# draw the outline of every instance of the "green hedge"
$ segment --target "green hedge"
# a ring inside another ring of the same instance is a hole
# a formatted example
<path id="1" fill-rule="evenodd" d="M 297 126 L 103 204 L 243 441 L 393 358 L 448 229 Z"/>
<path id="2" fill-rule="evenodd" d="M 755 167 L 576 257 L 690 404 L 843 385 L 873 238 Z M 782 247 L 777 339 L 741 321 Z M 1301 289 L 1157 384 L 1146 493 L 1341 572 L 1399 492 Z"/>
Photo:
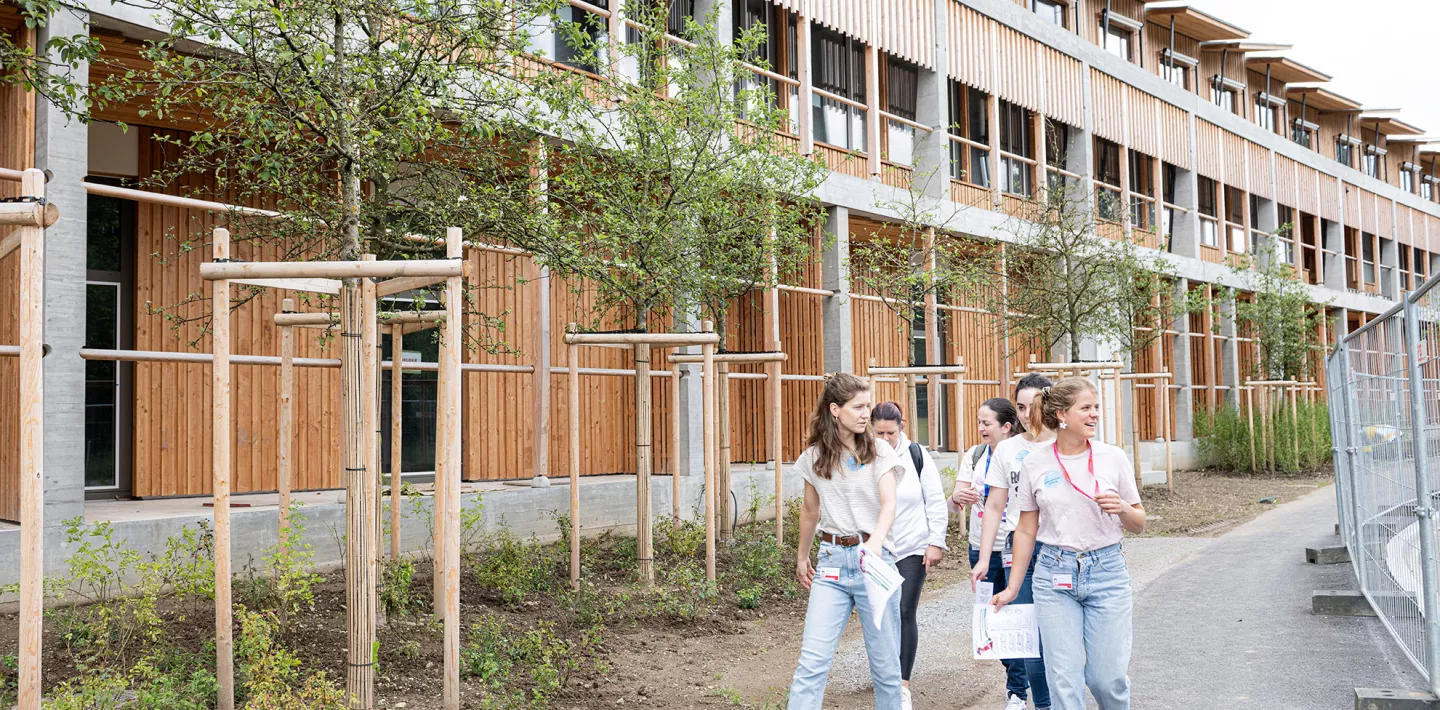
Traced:
<path id="1" fill-rule="evenodd" d="M 1293 416 L 1288 406 L 1266 415 L 1257 412 L 1254 420 L 1255 440 L 1253 463 L 1249 420 L 1241 410 L 1232 406 L 1223 406 L 1213 415 L 1203 412 L 1196 413 L 1196 436 L 1202 463 L 1207 468 L 1241 472 L 1262 472 L 1295 473 L 1318 470 L 1328 465 L 1332 459 L 1328 406 L 1324 402 L 1311 403 L 1300 401 Z M 1295 453 L 1298 434 L 1298 459 Z"/>

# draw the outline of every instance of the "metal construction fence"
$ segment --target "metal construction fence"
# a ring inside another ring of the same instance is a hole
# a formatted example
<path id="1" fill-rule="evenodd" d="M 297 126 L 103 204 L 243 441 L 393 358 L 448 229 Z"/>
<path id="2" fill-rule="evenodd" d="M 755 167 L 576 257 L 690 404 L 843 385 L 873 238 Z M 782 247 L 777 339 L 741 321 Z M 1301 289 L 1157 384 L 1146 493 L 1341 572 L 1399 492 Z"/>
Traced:
<path id="1" fill-rule="evenodd" d="M 1438 276 L 1405 298 L 1402 303 L 1343 338 L 1326 362 L 1341 537 L 1348 550 L 1362 591 L 1403 652 L 1429 681 L 1432 691 L 1440 693 L 1440 584 L 1437 580 L 1436 494 L 1440 489 L 1440 325 L 1440 280 Z"/>

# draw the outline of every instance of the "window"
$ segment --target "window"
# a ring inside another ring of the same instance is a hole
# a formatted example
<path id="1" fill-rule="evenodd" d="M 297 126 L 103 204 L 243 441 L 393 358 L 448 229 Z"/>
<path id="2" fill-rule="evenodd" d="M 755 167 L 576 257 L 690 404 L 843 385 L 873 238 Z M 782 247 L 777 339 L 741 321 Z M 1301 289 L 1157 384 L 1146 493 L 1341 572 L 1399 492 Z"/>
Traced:
<path id="1" fill-rule="evenodd" d="M 686 29 L 686 23 L 695 17 L 695 0 L 669 0 L 670 8 L 667 24 L 667 34 L 678 37 L 683 37 Z"/>
<path id="2" fill-rule="evenodd" d="M 1367 176 L 1379 178 L 1379 155 L 1375 147 L 1371 145 L 1365 145 L 1362 169 Z"/>
<path id="3" fill-rule="evenodd" d="M 1292 128 L 1292 140 L 1296 143 L 1306 148 L 1313 148 L 1313 129 L 1302 120 L 1296 119 Z"/>
<path id="4" fill-rule="evenodd" d="M 1433 183 L 1428 177 L 1420 181 L 1420 196 L 1424 199 L 1428 201 L 1433 199 L 1434 192 L 1433 189 Z"/>
<path id="5" fill-rule="evenodd" d="M 130 314 L 133 310 L 133 239 L 136 222 L 136 203 L 92 194 L 86 200 L 86 268 L 84 342 L 86 348 L 115 349 L 130 347 Z M 129 411 L 132 366 L 126 363 L 86 360 L 84 399 L 84 472 L 86 489 L 112 492 L 128 490 L 130 465 L 129 447 L 131 439 Z M 117 180 L 97 179 L 108 184 L 122 184 Z"/>
<path id="6" fill-rule="evenodd" d="M 1033 159 L 1032 118 L 1030 111 L 1020 106 L 1001 100 L 998 107 L 1000 136 L 1002 189 L 1007 193 L 1027 197 L 1032 194 L 1032 174 L 1031 165 L 1020 158 Z"/>
<path id="7" fill-rule="evenodd" d="M 1095 137 L 1094 142 L 1094 151 L 1097 211 L 1100 219 L 1115 222 L 1121 221 L 1121 204 L 1119 187 L 1121 166 L 1119 156 L 1119 145 L 1103 138 Z"/>
<path id="8" fill-rule="evenodd" d="M 1246 197 L 1244 192 L 1238 188 L 1227 186 L 1225 194 L 1225 205 L 1228 239 L 1227 248 L 1234 253 L 1245 253 L 1248 249 L 1245 221 L 1245 211 Z"/>
<path id="9" fill-rule="evenodd" d="M 566 5 L 556 10 L 553 16 L 542 16 L 537 19 L 531 38 L 531 48 L 536 54 L 552 59 L 558 64 L 598 74 L 603 74 L 608 61 L 606 46 L 608 42 L 606 18 L 577 7 Z M 602 9 L 607 9 L 607 0 L 591 3 Z M 572 36 L 570 27 L 575 27 L 579 31 Z"/>
<path id="10" fill-rule="evenodd" d="M 1202 216 L 1209 219 L 1201 218 L 1201 244 L 1205 246 L 1218 247 L 1218 226 L 1215 220 L 1218 216 L 1216 185 L 1213 179 L 1203 176 L 1197 176 L 1197 206 Z"/>
<path id="11" fill-rule="evenodd" d="M 952 97 L 950 104 L 950 133 L 969 142 L 951 141 L 951 177 L 982 188 L 990 187 L 988 103 L 990 97 L 983 91 L 951 81 Z"/>
<path id="12" fill-rule="evenodd" d="M 438 388 L 438 372 L 431 370 L 403 370 L 400 407 L 401 435 L 405 443 L 401 451 L 401 474 L 431 474 L 435 471 L 436 407 Z M 438 362 L 438 328 L 404 335 L 399 362 Z M 381 372 L 380 398 L 381 442 L 381 465 L 384 472 L 390 473 L 391 411 L 392 370 L 386 369 Z M 394 340 L 387 334 L 381 334 L 382 358 L 395 360 Z M 392 301 L 399 308 L 414 308 L 413 298 L 396 296 Z M 426 311 L 440 307 L 438 300 L 426 298 Z"/>
<path id="13" fill-rule="evenodd" d="M 1254 111 L 1254 122 L 1263 129 L 1270 132 L 1275 132 L 1277 124 L 1277 111 L 1276 107 L 1261 96 L 1257 96 Z"/>
<path id="14" fill-rule="evenodd" d="M 1050 22 L 1059 27 L 1066 27 L 1066 5 L 1059 0 L 1032 0 L 1032 11 L 1043 19 Z"/>
<path id="15" fill-rule="evenodd" d="M 1362 255 L 1362 273 L 1365 284 L 1372 284 L 1376 283 L 1375 243 L 1375 236 L 1368 233 L 1361 233 Z"/>
<path id="16" fill-rule="evenodd" d="M 1166 203 L 1173 204 L 1177 204 L 1177 191 L 1179 175 L 1179 170 L 1177 166 L 1167 163 L 1163 163 L 1162 186 L 1162 198 Z"/>
<path id="17" fill-rule="evenodd" d="M 1225 88 L 1219 84 L 1219 78 L 1216 76 L 1216 81 L 1211 85 L 1210 99 L 1213 103 L 1230 113 L 1236 113 L 1236 92 L 1230 88 Z"/>
<path id="18" fill-rule="evenodd" d="M 1336 160 L 1348 167 L 1353 167 L 1353 146 L 1350 142 L 1347 136 L 1342 135 L 1336 138 Z"/>
<path id="19" fill-rule="evenodd" d="M 816 89 L 862 105 L 866 103 L 865 44 L 812 24 L 813 39 L 812 46 L 813 84 Z M 866 152 L 866 110 L 816 93 L 813 102 L 813 127 L 815 140 L 838 147 L 862 152 Z"/>
<path id="20" fill-rule="evenodd" d="M 1132 31 L 1110 22 L 1105 40 L 1105 47 L 1106 51 L 1126 61 L 1132 61 L 1131 43 Z"/>
<path id="21" fill-rule="evenodd" d="M 1402 289 L 1407 291 L 1411 289 L 1410 249 L 1403 246 L 1398 251 L 1398 261 L 1400 285 Z"/>
<path id="22" fill-rule="evenodd" d="M 918 68 L 895 58 L 887 58 L 884 91 L 888 113 L 913 121 L 916 117 L 918 81 Z M 912 165 L 914 148 L 916 140 L 916 129 L 910 125 L 887 119 L 886 144 L 888 161 L 904 165 Z"/>
<path id="23" fill-rule="evenodd" d="M 1414 173 L 1410 170 L 1402 170 L 1400 173 L 1400 187 L 1402 191 L 1414 194 Z"/>
<path id="24" fill-rule="evenodd" d="M 1295 231 L 1294 210 L 1287 206 L 1278 206 L 1278 228 L 1275 235 L 1279 244 L 1279 257 L 1284 263 L 1293 265 L 1295 261 Z"/>
<path id="25" fill-rule="evenodd" d="M 1065 193 L 1076 184 L 1074 180 L 1057 171 L 1074 172 L 1069 170 L 1069 153 L 1072 137 L 1075 133 L 1070 126 L 1048 117 L 1045 121 L 1045 133 L 1047 166 L 1054 170 L 1047 170 L 1048 176 L 1046 187 L 1051 193 L 1051 199 L 1070 200 L 1072 196 Z"/>
<path id="26" fill-rule="evenodd" d="M 791 49 L 795 46 L 793 21 L 782 32 L 774 5 L 763 0 L 736 0 L 733 10 L 734 26 L 734 37 L 739 38 L 746 32 L 764 31 L 764 39 L 745 55 L 745 60 L 754 65 L 795 78 L 798 74 L 796 59 Z M 798 87 L 783 84 L 777 80 L 741 71 L 736 78 L 736 98 L 748 97 L 747 105 L 741 107 L 742 115 L 746 115 L 752 106 L 757 109 L 762 98 L 773 106 L 784 107 L 790 114 L 790 131 L 798 134 Z M 762 94 L 761 88 L 769 90 Z"/>
<path id="27" fill-rule="evenodd" d="M 1162 53 L 1162 57 L 1160 65 L 1160 72 L 1162 79 L 1179 87 L 1187 91 L 1189 90 L 1189 79 L 1190 67 L 1180 64 L 1173 64 L 1164 58 L 1165 53 Z"/>
<path id="28" fill-rule="evenodd" d="M 1131 193 L 1131 203 L 1129 207 L 1129 219 L 1133 228 L 1143 230 L 1153 228 L 1156 210 L 1153 199 L 1145 199 L 1154 197 L 1153 173 L 1154 159 L 1142 153 L 1132 150 L 1127 153 L 1129 185 Z"/>

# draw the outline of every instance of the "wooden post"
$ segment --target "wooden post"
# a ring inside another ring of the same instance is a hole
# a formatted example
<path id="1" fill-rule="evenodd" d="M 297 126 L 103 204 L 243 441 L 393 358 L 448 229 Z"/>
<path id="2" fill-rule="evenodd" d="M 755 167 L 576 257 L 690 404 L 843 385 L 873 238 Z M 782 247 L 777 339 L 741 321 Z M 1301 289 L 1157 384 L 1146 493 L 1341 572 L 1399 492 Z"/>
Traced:
<path id="1" fill-rule="evenodd" d="M 927 365 L 942 365 L 938 328 L 938 298 L 930 288 L 924 300 L 924 340 Z M 927 415 L 928 443 L 931 450 L 937 451 L 941 450 L 940 420 L 941 404 L 941 379 L 939 375 L 927 377 Z M 927 267 L 932 273 L 936 267 L 935 247 L 936 231 L 932 226 L 926 230 Z"/>
<path id="2" fill-rule="evenodd" d="M 646 584 L 654 584 L 651 478 L 652 455 L 651 444 L 653 430 L 651 393 L 650 360 L 651 348 L 650 344 L 640 343 L 634 346 L 636 411 L 635 424 L 637 478 L 636 483 L 636 517 L 638 572 Z"/>
<path id="3" fill-rule="evenodd" d="M 437 393 L 436 397 L 437 415 L 434 474 L 432 489 L 432 610 L 437 618 L 443 619 L 445 611 L 445 590 L 444 581 L 445 555 L 445 522 L 446 498 L 448 494 L 448 447 L 443 436 L 447 423 L 444 419 L 449 391 L 447 384 L 449 374 L 443 364 L 448 361 L 448 345 L 442 329 L 437 350 Z"/>
<path id="4" fill-rule="evenodd" d="M 367 517 L 369 542 L 366 546 L 368 578 L 366 585 L 369 592 L 368 624 L 375 629 L 379 610 L 378 604 L 379 552 L 380 547 L 381 505 L 379 490 L 380 465 L 379 460 L 378 359 L 379 355 L 375 280 L 367 278 L 361 279 L 362 313 L 362 326 L 363 382 L 362 399 L 364 422 L 363 428 L 365 452 Z M 365 262 L 375 262 L 375 254 L 365 254 L 360 258 Z"/>
<path id="5" fill-rule="evenodd" d="M 783 382 L 782 371 L 783 363 L 777 361 L 766 366 L 770 371 L 766 386 L 769 391 L 769 418 L 770 452 L 774 467 L 776 546 L 782 548 L 784 540 L 784 528 L 785 504 L 783 486 Z M 780 341 L 774 341 L 770 347 L 778 352 L 781 347 Z"/>
<path id="6" fill-rule="evenodd" d="M 965 374 L 962 370 L 956 377 L 956 412 L 955 421 L 957 438 L 956 443 L 956 450 L 962 453 L 966 450 L 963 432 L 963 414 L 965 410 L 965 385 L 964 378 Z M 963 356 L 956 356 L 956 364 L 963 367 L 964 363 Z M 964 520 L 968 523 L 969 518 L 965 516 Z M 1006 388 L 1002 384 L 1002 394 Z"/>
<path id="7" fill-rule="evenodd" d="M 390 473 L 390 519 L 391 525 L 390 556 L 391 560 L 398 560 L 401 552 L 403 468 L 402 464 L 403 424 L 403 369 L 401 365 L 403 357 L 403 326 L 394 324 L 391 328 L 391 386 L 390 409 L 391 428 Z"/>
<path id="8" fill-rule="evenodd" d="M 680 480 L 680 451 L 682 444 L 680 433 L 681 409 L 680 389 L 681 385 L 681 364 L 671 363 L 671 396 L 670 401 L 672 432 L 671 447 L 672 473 L 672 527 L 678 527 L 681 519 Z"/>
<path id="9" fill-rule="evenodd" d="M 728 379 L 729 363 L 721 362 L 716 365 L 717 380 L 716 385 L 716 422 L 718 438 L 718 448 L 716 466 L 716 483 L 713 490 L 716 498 L 719 518 L 719 540 L 729 542 L 733 537 L 733 521 L 734 511 L 731 500 L 731 469 L 730 465 L 731 425 Z"/>
<path id="10" fill-rule="evenodd" d="M 39 710 L 41 706 L 44 594 L 43 535 L 43 379 L 43 292 L 44 272 L 43 227 L 22 225 L 19 229 L 19 310 L 17 314 L 19 343 L 19 419 L 20 509 L 21 525 L 18 670 L 18 709 Z M 22 173 L 21 194 L 41 198 L 45 197 L 44 172 L 31 168 Z"/>
<path id="11" fill-rule="evenodd" d="M 567 346 L 567 355 L 568 435 L 570 490 L 570 576 L 572 590 L 578 591 L 580 574 L 580 516 L 579 503 L 580 433 L 579 375 L 578 346 L 570 342 Z M 567 325 L 567 332 L 575 333 L 578 327 L 573 322 Z"/>
<path id="12" fill-rule="evenodd" d="M 448 480 L 445 502 L 445 543 L 444 674 L 444 710 L 460 710 L 460 616 L 459 612 L 460 580 L 459 576 L 461 487 L 463 472 L 461 394 L 461 364 L 465 348 L 463 342 L 462 275 L 447 277 L 445 296 L 446 319 L 443 328 L 444 339 L 447 343 L 446 360 L 440 366 L 447 376 L 445 383 L 447 394 L 444 413 L 447 456 L 445 474 Z M 446 245 L 448 259 L 458 261 L 463 258 L 463 236 L 461 228 L 447 228 Z"/>
<path id="13" fill-rule="evenodd" d="M 1134 449 L 1134 454 L 1132 462 L 1135 481 L 1137 491 L 1143 489 L 1143 476 L 1140 456 L 1141 450 L 1141 442 L 1138 416 L 1131 416 L 1131 430 Z M 1136 403 L 1135 411 L 1138 415 L 1138 399 L 1140 392 L 1138 386 L 1139 380 L 1132 380 L 1131 385 L 1132 400 Z"/>
<path id="14" fill-rule="evenodd" d="M 907 423 L 906 430 L 906 436 L 912 441 L 918 441 L 917 423 L 918 417 L 918 398 L 916 380 L 916 376 L 907 374 L 903 379 L 906 412 L 903 415 Z M 926 379 L 934 379 L 933 376 Z"/>
<path id="15" fill-rule="evenodd" d="M 539 277 L 536 281 L 537 293 L 535 301 L 535 332 L 531 347 L 534 353 L 534 373 L 532 377 L 532 442 L 533 458 L 532 465 L 533 485 L 540 487 L 549 486 L 549 454 L 551 387 L 551 336 L 550 279 L 548 267 L 541 267 Z"/>
<path id="16" fill-rule="evenodd" d="M 369 514 L 374 504 L 368 496 L 370 489 L 370 474 L 365 465 L 368 459 L 365 405 L 364 401 L 366 366 L 363 334 L 366 311 L 360 279 L 347 279 L 341 291 L 341 323 L 342 419 L 343 427 L 341 451 L 345 469 L 346 499 L 346 529 L 345 572 L 347 627 L 347 662 L 346 687 L 347 707 L 366 709 L 373 707 L 373 651 L 375 631 L 371 614 L 372 572 L 368 547 L 371 541 Z"/>
<path id="17" fill-rule="evenodd" d="M 215 578 L 217 706 L 219 710 L 234 710 L 234 695 L 231 581 L 231 534 L 229 502 L 232 453 L 231 441 L 230 340 L 230 297 L 228 280 L 212 281 L 212 430 L 214 545 L 214 572 Z M 213 231 L 213 257 L 215 261 L 228 261 L 230 257 L 230 236 L 227 229 L 216 227 Z"/>
<path id="18" fill-rule="evenodd" d="M 702 344 L 702 354 L 704 359 L 702 387 L 703 431 L 702 440 L 704 455 L 706 538 L 706 575 L 708 581 L 714 581 L 716 577 L 715 496 L 716 461 L 715 440 L 715 407 L 714 344 Z M 713 324 L 709 321 L 702 321 L 702 332 L 713 332 Z"/>
<path id="19" fill-rule="evenodd" d="M 1254 410 L 1255 402 L 1253 386 L 1245 387 L 1247 417 L 1250 445 L 1250 461 L 1252 474 L 1257 471 L 1254 421 Z"/>
<path id="20" fill-rule="evenodd" d="M 280 325 L 280 370 L 278 426 L 279 432 L 277 485 L 279 497 L 279 539 L 282 546 L 288 547 L 293 465 L 294 423 L 294 326 Z M 294 313 L 294 299 L 282 300 L 282 313 Z"/>
<path id="21" fill-rule="evenodd" d="M 1289 395 L 1292 420 L 1291 424 L 1292 432 L 1292 439 L 1295 458 L 1297 469 L 1301 468 L 1300 451 L 1301 451 L 1298 438 L 1299 434 L 1298 409 L 1297 394 L 1295 386 L 1286 386 Z"/>
<path id="22" fill-rule="evenodd" d="M 1175 475 L 1173 465 L 1171 446 L 1172 412 L 1170 379 L 1163 382 L 1162 415 L 1164 425 L 1166 472 L 1167 491 L 1173 491 Z M 1168 374 L 1169 367 L 1162 369 Z"/>

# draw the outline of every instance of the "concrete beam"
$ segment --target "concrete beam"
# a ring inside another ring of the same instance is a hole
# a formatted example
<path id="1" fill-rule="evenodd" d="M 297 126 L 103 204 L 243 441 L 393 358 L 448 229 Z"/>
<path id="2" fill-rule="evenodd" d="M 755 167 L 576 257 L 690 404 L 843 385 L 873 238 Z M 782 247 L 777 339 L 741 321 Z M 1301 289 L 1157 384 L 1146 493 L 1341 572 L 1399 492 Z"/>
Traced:
<path id="1" fill-rule="evenodd" d="M 1362 593 L 1356 591 L 1320 590 L 1314 592 L 1312 596 L 1312 614 L 1316 615 L 1337 616 L 1350 616 L 1373 617 L 1376 613 Z"/>

